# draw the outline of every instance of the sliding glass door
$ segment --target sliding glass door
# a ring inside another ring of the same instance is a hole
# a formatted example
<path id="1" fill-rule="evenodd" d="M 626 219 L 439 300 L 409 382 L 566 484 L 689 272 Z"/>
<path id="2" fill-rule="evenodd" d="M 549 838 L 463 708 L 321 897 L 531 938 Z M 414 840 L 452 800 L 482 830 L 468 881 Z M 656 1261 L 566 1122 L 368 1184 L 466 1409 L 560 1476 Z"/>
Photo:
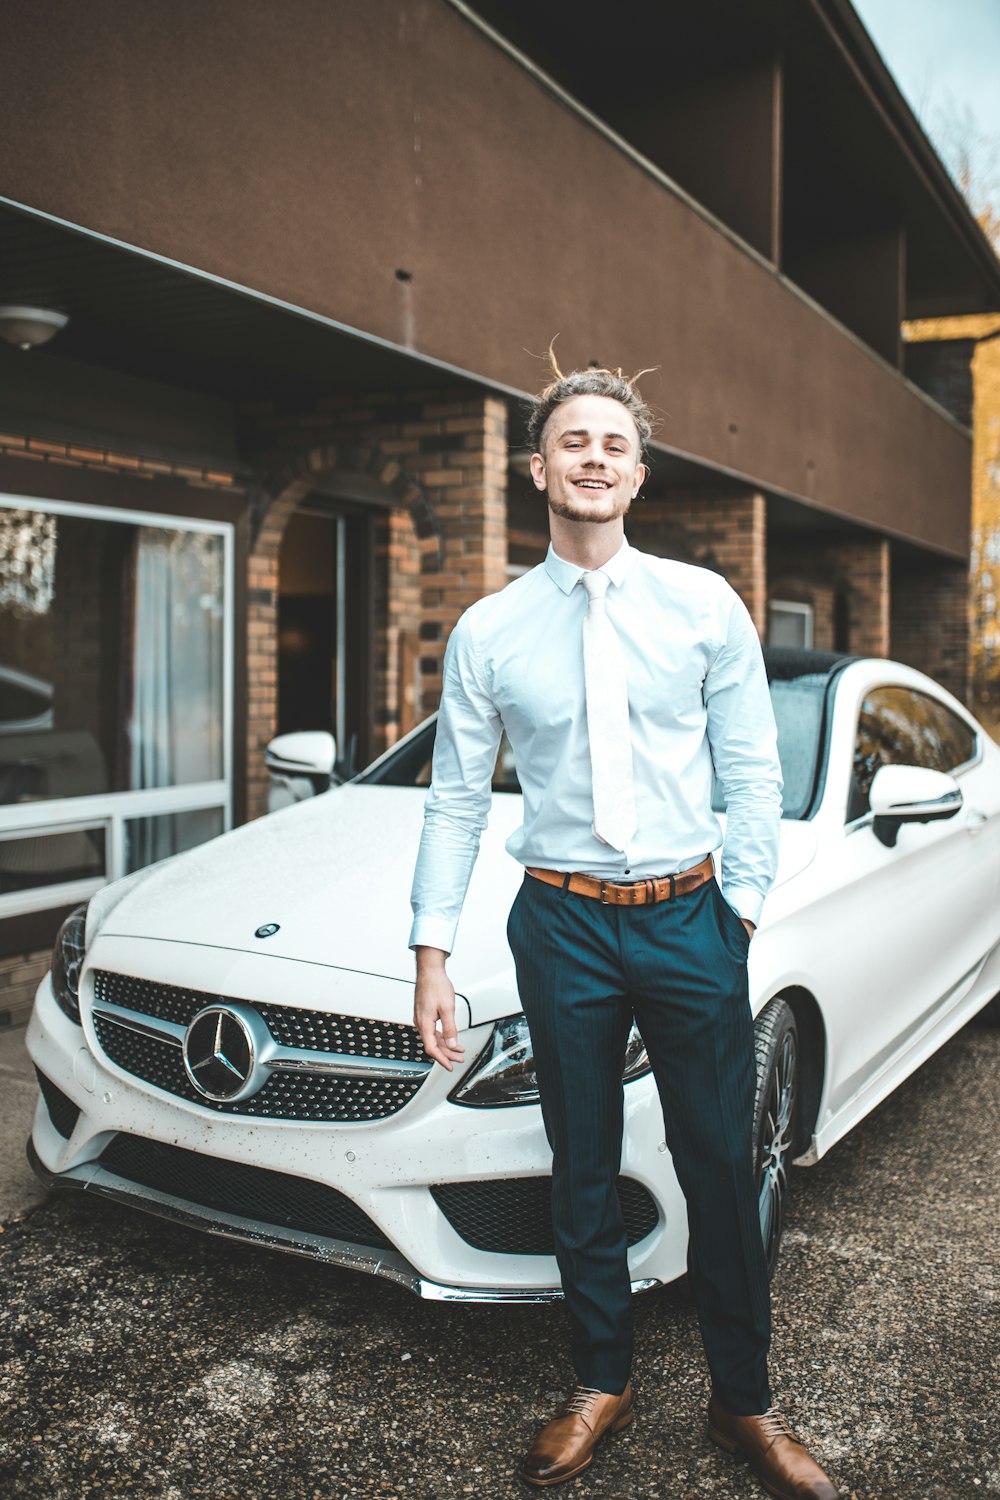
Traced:
<path id="1" fill-rule="evenodd" d="M 104 882 L 212 837 L 231 823 L 232 534 L 228 525 L 0 495 L 0 916 L 39 909 L 79 899 Z"/>

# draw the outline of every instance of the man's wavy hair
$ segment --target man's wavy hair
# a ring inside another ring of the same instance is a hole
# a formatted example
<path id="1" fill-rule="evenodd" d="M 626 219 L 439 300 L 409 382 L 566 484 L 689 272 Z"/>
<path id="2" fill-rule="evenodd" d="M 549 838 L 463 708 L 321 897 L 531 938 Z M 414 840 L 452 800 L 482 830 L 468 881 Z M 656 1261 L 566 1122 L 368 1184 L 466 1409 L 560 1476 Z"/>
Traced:
<path id="1" fill-rule="evenodd" d="M 653 369 L 643 369 L 627 378 L 620 368 L 589 367 L 564 374 L 559 368 L 551 345 L 549 357 L 554 378 L 532 401 L 527 424 L 527 437 L 531 451 L 543 453 L 548 422 L 559 405 L 577 396 L 591 394 L 610 398 L 620 403 L 632 417 L 638 434 L 640 458 L 645 457 L 653 431 L 654 419 L 652 411 L 642 398 L 636 382 Z"/>

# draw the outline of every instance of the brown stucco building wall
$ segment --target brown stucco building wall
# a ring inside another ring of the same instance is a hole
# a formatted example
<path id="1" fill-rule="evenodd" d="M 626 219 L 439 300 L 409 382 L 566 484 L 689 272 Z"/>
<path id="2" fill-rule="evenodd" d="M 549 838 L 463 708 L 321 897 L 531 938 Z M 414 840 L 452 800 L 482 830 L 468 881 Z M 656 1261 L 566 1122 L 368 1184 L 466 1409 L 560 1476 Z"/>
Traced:
<path id="1" fill-rule="evenodd" d="M 780 245 L 778 148 L 759 203 L 743 180 L 740 224 L 760 222 L 751 247 L 442 0 L 379 1 L 332 10 L 321 0 L 219 0 L 211 6 L 136 7 L 125 0 L 35 0 L 8 8 L 0 67 L 0 121 L 8 148 L 0 176 L 0 241 L 29 215 L 47 236 L 16 287 L 0 266 L 0 292 L 10 299 L 62 295 L 72 320 L 49 350 L 28 356 L 32 401 L 16 390 L 16 367 L 1 358 L 0 485 L 8 492 L 231 520 L 236 530 L 234 789 L 237 822 L 266 810 L 265 747 L 278 728 L 281 544 L 290 517 L 316 494 L 352 505 L 370 523 L 366 752 L 376 754 L 436 706 L 446 639 L 463 608 L 545 553 L 544 507 L 525 479 L 517 395 L 544 382 L 543 348 L 556 333 L 561 364 L 657 365 L 642 385 L 660 416 L 652 474 L 628 521 L 635 545 L 718 569 L 735 585 L 764 636 L 773 597 L 811 605 L 817 647 L 902 657 L 964 695 L 970 441 L 966 428 L 893 366 L 902 239 L 897 233 L 877 352 L 793 282 Z M 23 1017 L 62 911 L 0 921 L 0 1020 Z M 777 60 L 750 92 L 771 132 L 781 70 Z M 79 698 L 86 702 L 94 642 L 77 641 Z M 47 650 L 66 632 L 53 614 Z"/>
<path id="2" fill-rule="evenodd" d="M 570 365 L 596 359 L 632 369 L 658 363 L 647 393 L 665 413 L 661 442 L 742 478 L 961 558 L 968 549 L 967 517 L 939 496 L 965 492 L 969 464 L 968 438 L 867 347 L 794 289 L 773 264 L 727 237 L 685 200 L 581 120 L 443 0 L 339 7 L 334 27 L 324 0 L 293 0 L 278 11 L 265 0 L 220 0 L 180 26 L 172 6 L 156 13 L 123 0 L 94 0 L 85 7 L 39 0 L 8 15 L 0 71 L 0 109 L 8 151 L 3 192 L 12 199 L 209 272 L 516 391 L 536 383 L 537 365 L 524 355 L 560 333 L 560 357 Z"/>

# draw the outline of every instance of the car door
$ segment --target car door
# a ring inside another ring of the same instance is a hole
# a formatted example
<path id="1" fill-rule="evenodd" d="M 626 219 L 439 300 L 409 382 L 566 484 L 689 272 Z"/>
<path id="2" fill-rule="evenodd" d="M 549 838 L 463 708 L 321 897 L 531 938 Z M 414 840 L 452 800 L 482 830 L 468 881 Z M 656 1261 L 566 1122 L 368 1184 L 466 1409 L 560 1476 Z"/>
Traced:
<path id="1" fill-rule="evenodd" d="M 979 840 L 996 836 L 976 802 L 977 733 L 937 697 L 914 687 L 889 683 L 867 689 L 857 709 L 851 784 L 838 880 L 827 914 L 840 938 L 837 964 L 841 1001 L 833 1023 L 839 1060 L 829 1102 L 834 1113 L 906 1046 L 937 1010 L 959 994 L 994 939 L 996 891 L 994 865 Z M 956 776 L 966 801 L 953 819 L 902 825 L 894 847 L 889 847 L 874 833 L 868 799 L 875 772 L 886 764 L 923 766 Z"/>

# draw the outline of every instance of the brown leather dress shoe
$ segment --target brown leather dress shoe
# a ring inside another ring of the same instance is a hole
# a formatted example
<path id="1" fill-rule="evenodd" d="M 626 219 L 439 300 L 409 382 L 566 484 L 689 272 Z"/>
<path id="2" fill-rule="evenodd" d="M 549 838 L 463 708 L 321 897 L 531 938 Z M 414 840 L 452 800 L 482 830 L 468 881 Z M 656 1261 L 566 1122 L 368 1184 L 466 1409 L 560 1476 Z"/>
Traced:
<path id="1" fill-rule="evenodd" d="M 591 1464 L 598 1442 L 608 1433 L 618 1432 L 629 1424 L 633 1417 L 633 1396 L 630 1382 L 620 1396 L 577 1385 L 551 1422 L 542 1429 L 523 1462 L 521 1476 L 527 1483 L 541 1487 L 557 1484 L 578 1475 Z"/>
<path id="2" fill-rule="evenodd" d="M 768 1493 L 780 1500 L 839 1500 L 840 1492 L 810 1455 L 782 1415 L 772 1408 L 761 1415 L 735 1415 L 722 1408 L 713 1397 L 708 1406 L 708 1433 L 711 1439 L 728 1452 L 742 1456 L 756 1472 Z"/>

